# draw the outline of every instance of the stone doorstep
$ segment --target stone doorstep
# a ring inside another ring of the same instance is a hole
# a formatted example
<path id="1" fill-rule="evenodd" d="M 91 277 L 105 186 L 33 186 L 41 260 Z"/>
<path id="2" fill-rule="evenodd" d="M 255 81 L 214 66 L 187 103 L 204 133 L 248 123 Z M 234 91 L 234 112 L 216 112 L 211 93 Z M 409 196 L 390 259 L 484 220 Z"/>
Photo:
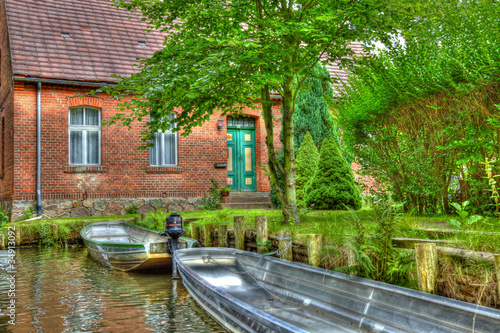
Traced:
<path id="1" fill-rule="evenodd" d="M 264 197 L 269 198 L 269 192 L 230 192 L 230 194 L 229 196 L 233 198 L 240 197 Z"/>
<path id="2" fill-rule="evenodd" d="M 222 209 L 228 207 L 234 209 L 249 209 L 247 210 L 254 209 L 271 209 L 273 204 L 269 203 L 221 203 L 217 205 L 217 209 Z"/>
<path id="3" fill-rule="evenodd" d="M 221 203 L 268 203 L 270 202 L 269 197 L 234 197 L 228 196 L 230 197 L 222 197 L 221 199 Z"/>

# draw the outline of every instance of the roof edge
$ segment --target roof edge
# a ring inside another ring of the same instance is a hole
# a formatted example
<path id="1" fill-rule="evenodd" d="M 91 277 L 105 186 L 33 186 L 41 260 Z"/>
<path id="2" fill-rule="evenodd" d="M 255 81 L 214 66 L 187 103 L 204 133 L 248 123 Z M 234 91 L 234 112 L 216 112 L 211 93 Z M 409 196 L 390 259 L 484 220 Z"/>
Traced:
<path id="1" fill-rule="evenodd" d="M 49 83 L 57 84 L 61 84 L 81 86 L 98 86 L 100 87 L 117 84 L 115 83 L 105 83 L 99 82 L 77 81 L 66 80 L 54 79 L 48 79 L 31 77 L 27 77 L 13 76 L 12 81 L 36 82 Z"/>

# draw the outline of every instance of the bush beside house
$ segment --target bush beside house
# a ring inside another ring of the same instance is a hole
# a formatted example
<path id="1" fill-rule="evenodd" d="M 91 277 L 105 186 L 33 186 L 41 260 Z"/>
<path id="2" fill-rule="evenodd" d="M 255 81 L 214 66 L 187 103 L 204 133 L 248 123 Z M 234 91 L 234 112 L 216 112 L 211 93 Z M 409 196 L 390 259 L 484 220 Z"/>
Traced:
<path id="1" fill-rule="evenodd" d="M 362 205 L 362 201 L 360 193 L 356 186 L 353 173 L 345 158 L 341 154 L 338 146 L 333 138 L 324 140 L 320 153 L 320 159 L 316 170 L 313 177 L 307 184 L 305 188 L 307 206 L 314 204 L 316 209 L 321 209 L 328 210 L 352 208 L 353 209 L 360 209 Z"/>
<path id="2" fill-rule="evenodd" d="M 302 142 L 298 151 L 296 162 L 296 193 L 298 204 L 303 206 L 305 197 L 304 188 L 309 180 L 313 177 L 318 164 L 319 158 L 319 153 L 315 145 L 313 138 L 309 131 L 307 131 Z"/>

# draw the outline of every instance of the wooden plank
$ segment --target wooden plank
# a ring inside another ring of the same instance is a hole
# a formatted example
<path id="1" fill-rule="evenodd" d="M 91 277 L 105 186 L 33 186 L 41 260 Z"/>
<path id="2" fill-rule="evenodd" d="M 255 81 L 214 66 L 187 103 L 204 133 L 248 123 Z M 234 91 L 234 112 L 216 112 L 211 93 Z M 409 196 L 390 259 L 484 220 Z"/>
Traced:
<path id="1" fill-rule="evenodd" d="M 430 243 L 423 243 L 419 244 L 415 244 L 415 248 L 417 263 L 418 279 L 420 291 L 433 294 L 436 293 L 436 286 L 438 270 L 438 260 L 437 253 L 436 244 Z"/>
<path id="2" fill-rule="evenodd" d="M 496 232 L 487 232 L 473 231 L 469 231 L 450 229 L 442 229 L 426 228 L 423 228 L 419 229 L 413 229 L 417 231 L 422 231 L 428 234 L 435 234 L 440 236 L 458 234 L 474 234 L 481 235 L 496 236 L 500 236 L 500 233 Z"/>
<path id="3" fill-rule="evenodd" d="M 399 248 L 406 248 L 410 249 L 414 248 L 415 244 L 424 243 L 438 243 L 442 244 L 453 243 L 457 243 L 457 241 L 447 240 L 433 240 L 425 239 L 403 238 L 393 238 L 392 241 L 393 246 Z"/>
<path id="4" fill-rule="evenodd" d="M 455 257 L 474 260 L 478 262 L 490 263 L 493 264 L 494 262 L 494 255 L 493 253 L 474 251 L 462 249 L 446 247 L 441 247 L 437 246 L 437 252 L 440 254 L 451 257 Z"/>

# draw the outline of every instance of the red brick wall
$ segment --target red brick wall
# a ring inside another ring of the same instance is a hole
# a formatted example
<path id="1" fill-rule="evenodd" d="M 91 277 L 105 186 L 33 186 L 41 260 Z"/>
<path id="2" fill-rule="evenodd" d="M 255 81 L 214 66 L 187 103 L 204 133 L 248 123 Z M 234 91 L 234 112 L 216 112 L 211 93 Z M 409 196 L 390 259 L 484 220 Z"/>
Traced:
<path id="1" fill-rule="evenodd" d="M 89 198 L 114 197 L 198 197 L 208 192 L 211 185 L 211 178 L 215 178 L 220 184 L 227 180 L 227 169 L 215 169 L 214 163 L 227 163 L 226 127 L 221 131 L 217 131 L 217 121 L 220 117 L 219 113 L 215 114 L 201 127 L 195 128 L 189 136 L 185 137 L 178 133 L 178 168 L 153 168 L 149 166 L 149 149 L 141 151 L 135 149 L 142 144 L 138 135 L 142 130 L 143 123 L 132 123 L 132 130 L 116 125 L 101 127 L 101 163 L 104 168 L 89 168 L 98 172 L 84 173 L 69 166 L 68 145 L 68 107 L 81 104 L 96 106 L 102 105 L 101 120 L 109 120 L 116 112 L 116 102 L 104 94 L 98 94 L 99 99 L 89 99 L 85 100 L 72 97 L 92 90 L 88 88 L 66 85 L 42 84 L 42 176 L 41 181 L 42 199 L 80 199 L 85 191 Z M 15 129 L 15 154 L 16 168 L 14 174 L 14 200 L 34 200 L 36 176 L 36 87 L 34 83 L 16 82 L 14 91 L 16 124 Z M 259 169 L 261 164 L 267 165 L 267 154 L 265 150 L 265 131 L 260 108 L 253 110 L 249 108 L 243 112 L 256 117 L 256 150 L 258 191 L 267 191 L 269 187 L 265 173 Z M 278 143 L 279 126 L 277 126 L 274 140 Z M 279 117 L 279 106 L 275 106 L 275 111 Z"/>
<path id="2" fill-rule="evenodd" d="M 14 148 L 14 141 L 12 136 L 14 123 L 13 107 L 12 72 L 10 49 L 9 44 L 4 0 L 0 0 L 0 48 L 1 52 L 0 71 L 0 138 L 0 202 L 8 202 L 12 200 L 13 190 L 13 182 L 14 176 L 13 172 L 14 162 L 13 154 Z M 4 128 L 2 134 L 2 119 L 4 122 Z"/>

